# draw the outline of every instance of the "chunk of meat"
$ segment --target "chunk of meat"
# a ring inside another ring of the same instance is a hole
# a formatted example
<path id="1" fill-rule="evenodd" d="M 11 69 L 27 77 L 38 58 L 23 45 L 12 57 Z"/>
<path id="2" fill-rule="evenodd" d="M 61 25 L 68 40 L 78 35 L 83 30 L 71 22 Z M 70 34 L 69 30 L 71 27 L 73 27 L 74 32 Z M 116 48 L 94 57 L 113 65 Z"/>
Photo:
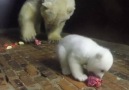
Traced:
<path id="1" fill-rule="evenodd" d="M 37 39 L 35 39 L 35 44 L 37 45 L 41 45 L 41 41 Z"/>
<path id="2" fill-rule="evenodd" d="M 102 84 L 102 80 L 100 78 L 93 76 L 89 76 L 87 80 L 86 79 L 87 86 L 92 87 L 94 87 L 99 88 Z"/>

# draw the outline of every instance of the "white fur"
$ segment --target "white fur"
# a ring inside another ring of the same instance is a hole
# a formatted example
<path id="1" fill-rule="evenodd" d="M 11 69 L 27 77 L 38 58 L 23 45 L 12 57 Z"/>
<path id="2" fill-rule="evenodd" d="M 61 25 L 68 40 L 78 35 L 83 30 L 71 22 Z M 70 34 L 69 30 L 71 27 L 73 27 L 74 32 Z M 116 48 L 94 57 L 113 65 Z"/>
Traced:
<path id="1" fill-rule="evenodd" d="M 53 41 L 54 40 L 59 40 L 61 39 L 61 35 L 60 35 L 64 26 L 66 21 L 71 17 L 74 11 L 75 7 L 75 1 L 73 0 L 26 0 L 26 1 L 23 5 L 19 14 L 19 19 L 18 17 L 20 27 L 21 29 L 21 35 L 23 40 L 27 42 L 33 41 L 35 38 L 35 37 L 40 31 L 41 20 L 44 20 L 45 27 L 48 37 L 48 39 Z"/>
<path id="2" fill-rule="evenodd" d="M 71 73 L 75 79 L 79 80 L 80 81 L 85 81 L 87 79 L 87 75 L 83 73 L 83 66 L 89 72 L 91 72 L 95 74 L 97 76 L 101 78 L 103 77 L 104 73 L 108 71 L 111 67 L 113 62 L 113 57 L 111 53 L 108 49 L 101 46 L 96 43 L 96 42 L 89 38 L 77 35 L 69 35 L 65 37 L 59 42 L 59 43 L 57 47 L 57 52 L 60 62 L 63 74 L 67 75 Z"/>

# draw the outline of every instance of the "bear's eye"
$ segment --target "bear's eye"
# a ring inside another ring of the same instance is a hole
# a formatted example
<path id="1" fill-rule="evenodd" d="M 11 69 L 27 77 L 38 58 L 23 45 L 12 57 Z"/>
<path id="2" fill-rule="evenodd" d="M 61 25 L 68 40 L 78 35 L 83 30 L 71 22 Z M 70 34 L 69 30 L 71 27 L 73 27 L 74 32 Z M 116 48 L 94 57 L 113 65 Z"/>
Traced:
<path id="1" fill-rule="evenodd" d="M 67 10 L 67 13 L 71 15 L 73 12 L 73 10 Z"/>
<path id="2" fill-rule="evenodd" d="M 67 20 L 62 20 L 61 23 L 63 23 Z"/>
<path id="3" fill-rule="evenodd" d="M 103 73 L 106 71 L 102 70 L 100 71 Z"/>
<path id="4" fill-rule="evenodd" d="M 72 13 L 72 10 L 68 10 L 68 12 L 67 10 L 68 14 Z"/>

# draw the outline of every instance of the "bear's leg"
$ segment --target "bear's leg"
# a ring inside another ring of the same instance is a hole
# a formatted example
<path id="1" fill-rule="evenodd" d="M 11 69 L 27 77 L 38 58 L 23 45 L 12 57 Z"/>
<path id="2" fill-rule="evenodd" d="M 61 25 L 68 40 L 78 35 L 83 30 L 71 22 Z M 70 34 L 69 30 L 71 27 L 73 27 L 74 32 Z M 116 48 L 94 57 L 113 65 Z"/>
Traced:
<path id="1" fill-rule="evenodd" d="M 61 38 L 61 33 L 63 28 L 65 24 L 65 22 L 63 22 L 59 25 L 61 26 L 56 26 L 56 27 L 52 29 L 53 30 L 48 32 L 47 30 L 48 34 L 48 40 L 51 41 L 59 41 Z"/>
<path id="2" fill-rule="evenodd" d="M 34 27 L 34 23 L 31 21 L 27 21 L 27 22 L 23 24 L 21 32 L 22 36 L 22 39 L 27 42 L 31 42 L 32 41 L 35 39 L 36 33 Z"/>
<path id="3" fill-rule="evenodd" d="M 87 75 L 83 73 L 83 69 L 78 60 L 71 56 L 70 55 L 68 62 L 69 60 L 69 64 L 71 72 L 74 78 L 80 81 L 85 81 L 87 79 Z"/>
<path id="4" fill-rule="evenodd" d="M 35 23 L 36 9 L 35 10 L 36 7 L 32 5 L 30 4 L 32 3 L 25 3 L 22 8 L 19 14 L 19 23 L 21 30 L 21 35 L 23 40 L 27 42 L 33 41 L 34 40 L 36 36 Z"/>
<path id="5" fill-rule="evenodd" d="M 64 47 L 60 45 L 58 47 L 58 55 L 61 67 L 63 75 L 64 74 L 65 75 L 69 75 L 71 73 L 70 70 L 68 63 L 67 59 L 66 61 L 67 58 L 66 51 Z"/>

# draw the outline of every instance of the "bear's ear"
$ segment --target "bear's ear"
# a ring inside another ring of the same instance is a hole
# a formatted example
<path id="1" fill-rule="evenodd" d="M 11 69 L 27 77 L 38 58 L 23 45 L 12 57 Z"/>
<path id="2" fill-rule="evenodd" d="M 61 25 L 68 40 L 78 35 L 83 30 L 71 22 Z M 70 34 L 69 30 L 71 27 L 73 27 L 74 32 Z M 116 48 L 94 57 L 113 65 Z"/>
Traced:
<path id="1" fill-rule="evenodd" d="M 52 7 L 53 3 L 57 0 L 42 0 L 42 4 L 44 7 L 48 9 Z"/>
<path id="2" fill-rule="evenodd" d="M 47 9 L 51 8 L 52 4 L 52 2 L 45 2 L 41 4 Z"/>
<path id="3" fill-rule="evenodd" d="M 103 56 L 99 53 L 98 54 L 97 52 L 96 57 L 99 61 L 102 57 Z"/>

